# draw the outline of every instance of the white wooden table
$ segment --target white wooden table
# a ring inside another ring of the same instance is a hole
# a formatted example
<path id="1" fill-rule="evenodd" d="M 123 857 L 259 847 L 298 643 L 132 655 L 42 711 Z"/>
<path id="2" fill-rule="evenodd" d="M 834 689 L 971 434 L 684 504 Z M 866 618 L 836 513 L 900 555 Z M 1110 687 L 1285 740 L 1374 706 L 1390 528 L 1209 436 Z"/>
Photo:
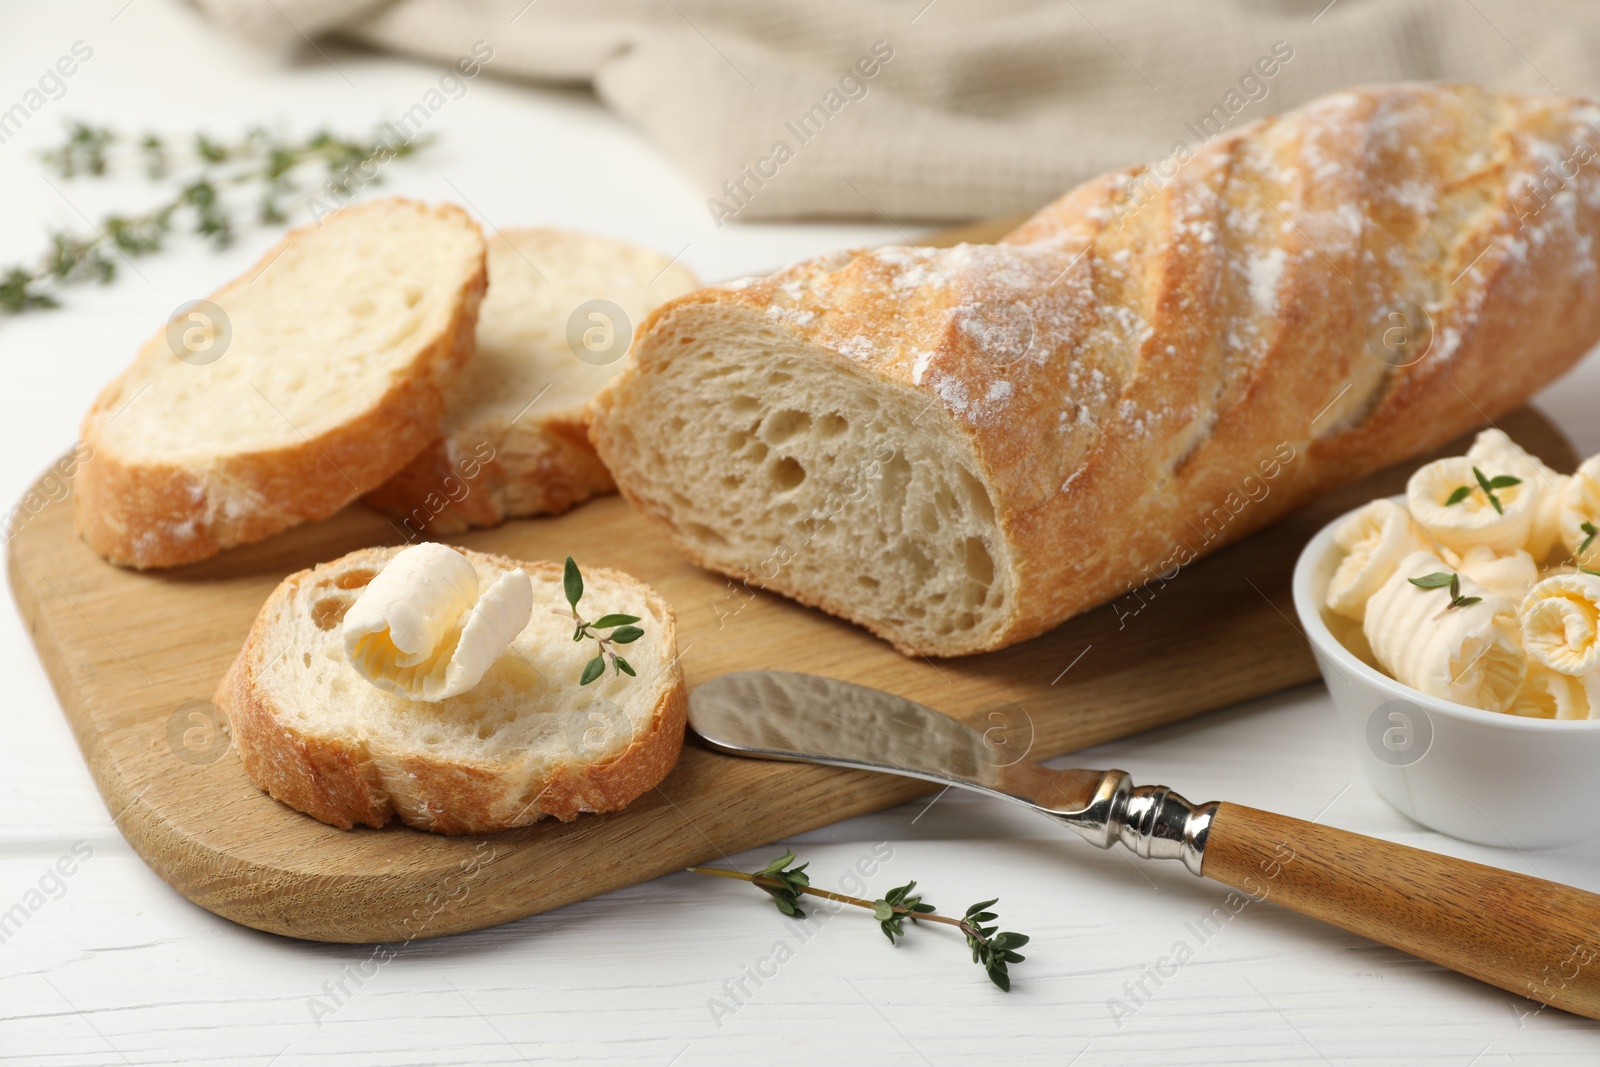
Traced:
<path id="1" fill-rule="evenodd" d="M 991 988 L 947 930 L 922 928 L 892 950 L 866 914 L 843 913 L 806 941 L 748 886 L 681 874 L 492 930 L 413 944 L 378 968 L 371 947 L 300 943 L 237 927 L 190 904 L 155 877 L 121 840 L 92 785 L 24 630 L 11 610 L 0 610 L 0 914 L 22 903 L 27 918 L 0 939 L 0 1062 L 52 1064 L 509 1064 L 536 1062 L 911 1064 L 1000 1061 L 1061 1064 L 1282 1063 L 1594 1063 L 1600 1025 L 1534 1005 L 1267 904 L 1250 908 L 1203 943 L 1188 925 L 1220 903 L 1225 891 L 1181 871 L 1091 849 L 1027 814 L 956 794 L 836 825 L 792 841 L 824 887 L 885 842 L 893 855 L 870 882 L 877 892 L 914 876 L 932 901 L 951 909 L 997 894 L 1005 926 L 1033 935 L 1010 996 Z M 235 132 L 261 118 L 356 131 L 410 107 L 438 78 L 428 66 L 329 47 L 280 61 L 219 39 L 171 0 L 113 0 L 106 4 L 6 4 L 0 11 L 0 110 L 81 39 L 94 55 L 0 152 L 0 260 L 32 256 L 49 224 L 76 228 L 141 188 L 47 181 L 33 154 L 75 116 L 138 130 Z M 493 226 L 553 222 L 623 235 L 682 257 L 708 279 L 753 272 L 834 247 L 895 239 L 888 226 L 713 226 L 700 196 L 657 149 L 582 93 L 529 90 L 480 79 L 432 119 L 441 141 L 417 160 L 389 168 L 389 190 L 463 202 Z M 1600 842 L 1529 854 L 1471 846 L 1421 829 L 1386 806 L 1357 775 L 1321 686 L 1310 686 L 1077 756 L 1085 766 L 1119 766 L 1197 799 L 1231 799 L 1600 891 Z M 65 310 L 0 321 L 0 501 L 7 505 L 68 445 L 93 394 L 171 310 L 246 266 L 274 236 L 257 230 L 223 255 L 184 241 L 107 288 L 76 291 Z M 1600 364 L 1592 360 L 1540 401 L 1586 454 L 1600 450 Z M 1194 957 L 1159 984 L 1145 973 L 1182 940 Z M 757 985 L 750 977 L 786 938 L 793 954 Z M 779 847 L 733 858 L 753 865 Z"/>

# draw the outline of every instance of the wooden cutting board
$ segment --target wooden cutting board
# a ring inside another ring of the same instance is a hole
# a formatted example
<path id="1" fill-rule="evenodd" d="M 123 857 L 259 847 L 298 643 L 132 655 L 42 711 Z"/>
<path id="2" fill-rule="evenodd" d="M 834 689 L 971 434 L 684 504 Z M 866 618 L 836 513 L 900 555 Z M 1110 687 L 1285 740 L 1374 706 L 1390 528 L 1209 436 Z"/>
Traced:
<path id="1" fill-rule="evenodd" d="M 327 520 L 194 566 L 147 575 L 111 567 L 74 535 L 69 499 L 29 517 L 11 543 L 8 563 L 12 590 L 106 805 L 129 842 L 163 879 L 199 905 L 245 925 L 302 938 L 350 942 L 405 940 L 483 927 L 545 910 L 909 799 L 928 788 L 912 779 L 725 757 L 689 741 L 669 778 L 622 813 L 546 823 L 482 838 L 446 838 L 402 827 L 337 831 L 272 801 L 248 780 L 209 699 L 268 593 L 284 575 L 366 545 L 397 540 L 388 520 L 358 504 Z M 585 566 L 621 566 L 655 586 L 676 607 L 688 684 L 741 668 L 778 668 L 822 673 L 896 692 L 994 730 L 1040 759 L 1135 733 L 1313 679 L 1317 673 L 1290 604 L 1289 577 L 1299 549 L 1325 521 L 1367 499 L 1400 491 L 1413 462 L 1353 486 L 1187 569 L 1147 600 L 1128 597 L 1068 622 L 1047 635 L 997 653 L 946 661 L 908 660 L 863 631 L 774 595 L 734 596 L 724 579 L 690 566 L 618 497 L 604 498 L 559 518 L 519 521 L 454 539 L 469 547 L 533 560 L 577 555 Z M 1571 447 L 1541 415 L 1524 408 L 1499 424 L 1560 471 L 1577 465 Z M 1464 452 L 1465 438 L 1440 454 Z"/>
<path id="2" fill-rule="evenodd" d="M 162 573 L 136 573 L 105 564 L 76 537 L 67 498 L 23 516 L 7 556 L 12 590 L 101 794 L 120 831 L 163 880 L 199 905 L 244 925 L 296 937 L 341 942 L 400 941 L 484 927 L 542 911 L 907 800 L 929 788 L 911 779 L 725 757 L 688 740 L 676 770 L 624 812 L 539 825 L 480 838 L 444 838 L 401 826 L 341 832 L 280 805 L 249 782 L 210 698 L 270 590 L 287 574 L 364 546 L 400 540 L 390 521 L 362 506 L 203 563 Z M 1348 489 L 1184 571 L 1153 594 L 1126 597 L 1029 642 L 997 653 L 948 661 L 909 660 L 859 629 L 771 594 L 754 594 L 690 565 L 618 497 L 600 499 L 559 518 L 518 521 L 451 540 L 468 547 L 531 560 L 577 556 L 583 565 L 621 567 L 655 586 L 675 606 L 688 685 L 734 669 L 775 668 L 821 673 L 893 691 L 973 722 L 1044 759 L 1313 679 L 1317 673 L 1289 603 L 1289 577 L 1298 550 L 1323 522 L 1366 499 L 1399 491 L 1414 462 Z M 1577 465 L 1571 447 L 1546 420 L 1526 408 L 1501 421 L 1502 427 L 1561 471 Z M 40 484 L 37 499 L 62 498 L 59 484 Z M 994 232 L 969 230 L 953 236 L 983 240 Z"/>

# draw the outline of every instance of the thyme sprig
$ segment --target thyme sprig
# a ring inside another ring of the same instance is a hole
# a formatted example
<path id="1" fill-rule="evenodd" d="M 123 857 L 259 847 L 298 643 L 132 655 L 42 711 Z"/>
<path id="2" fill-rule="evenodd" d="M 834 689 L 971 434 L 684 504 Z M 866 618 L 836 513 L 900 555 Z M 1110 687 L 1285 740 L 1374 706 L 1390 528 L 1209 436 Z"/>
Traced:
<path id="1" fill-rule="evenodd" d="M 1492 478 L 1487 477 L 1478 467 L 1472 466 L 1472 470 L 1477 484 L 1477 488 L 1481 488 L 1489 502 L 1498 514 L 1504 514 L 1504 508 L 1494 490 L 1521 484 L 1521 479 L 1510 475 L 1499 475 Z M 1474 486 L 1462 485 L 1455 488 L 1445 502 L 1445 506 L 1452 506 L 1462 502 L 1471 495 Z"/>
<path id="2" fill-rule="evenodd" d="M 1433 622 L 1452 609 L 1469 606 L 1481 602 L 1482 596 L 1462 596 L 1460 592 L 1460 582 L 1459 575 L 1451 572 L 1436 572 L 1420 577 L 1408 578 L 1409 583 L 1423 589 L 1449 588 L 1450 602 L 1433 617 Z"/>
<path id="3" fill-rule="evenodd" d="M 594 657 L 587 661 L 580 678 L 580 685 L 587 685 L 603 675 L 608 658 L 617 675 L 625 674 L 636 677 L 635 669 L 611 646 L 629 644 L 643 636 L 644 630 L 636 625 L 640 617 L 618 613 L 608 613 L 593 621 L 586 621 L 577 612 L 578 604 L 584 594 L 584 585 L 581 573 L 573 558 L 569 556 L 565 562 L 563 583 L 565 596 L 572 610 L 551 609 L 554 614 L 572 618 L 576 622 L 572 640 L 576 642 L 589 638 L 597 641 L 598 651 Z M 596 631 L 610 629 L 610 635 L 602 636 Z"/>
<path id="4" fill-rule="evenodd" d="M 73 122 L 63 143 L 40 154 L 46 166 L 61 178 L 105 177 L 115 171 L 119 148 L 138 159 L 144 178 L 167 188 L 165 200 L 142 213 L 109 213 L 89 232 L 49 231 L 49 249 L 35 260 L 0 268 L 0 316 L 58 307 L 62 288 L 91 281 L 106 284 L 116 278 L 121 262 L 163 250 L 167 240 L 181 225 L 220 249 L 230 244 L 247 219 L 233 202 L 242 198 L 232 191 L 250 188 L 254 221 L 265 226 L 285 223 L 287 200 L 306 191 L 321 176 L 322 193 L 342 203 L 360 186 L 383 180 L 371 163 L 409 156 L 429 141 L 422 137 L 404 141 L 375 132 L 367 138 L 350 138 L 323 129 L 300 139 L 255 126 L 235 141 L 216 140 L 201 132 L 186 138 L 170 138 L 151 132 L 132 139 L 107 127 Z"/>
<path id="5" fill-rule="evenodd" d="M 1580 531 L 1586 535 L 1578 547 L 1577 554 L 1580 558 L 1586 554 L 1596 537 L 1600 532 L 1592 522 L 1585 521 L 1580 524 Z"/>
<path id="6" fill-rule="evenodd" d="M 935 907 L 912 893 L 916 881 L 889 890 L 882 899 L 870 900 L 813 887 L 805 870 L 808 864 L 794 865 L 795 855 L 790 849 L 754 874 L 714 867 L 690 867 L 689 872 L 748 881 L 768 894 L 781 913 L 794 918 L 806 917 L 798 899 L 803 895 L 816 896 L 871 911 L 891 944 L 905 935 L 903 924 L 908 919 L 914 924 L 928 922 L 956 927 L 964 933 L 973 961 L 981 966 L 993 984 L 1005 991 L 1011 990 L 1008 965 L 1026 960 L 1017 950 L 1029 942 L 1029 936 L 984 925 L 996 919 L 998 914 L 988 910 L 999 898 L 972 904 L 960 918 L 938 914 Z"/>

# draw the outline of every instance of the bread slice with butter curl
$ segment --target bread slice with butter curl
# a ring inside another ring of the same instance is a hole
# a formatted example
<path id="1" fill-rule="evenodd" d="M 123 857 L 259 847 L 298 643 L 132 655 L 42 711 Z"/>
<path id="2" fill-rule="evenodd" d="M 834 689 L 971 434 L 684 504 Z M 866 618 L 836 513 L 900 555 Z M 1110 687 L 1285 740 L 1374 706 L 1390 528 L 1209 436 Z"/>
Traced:
<path id="1" fill-rule="evenodd" d="M 485 587 L 520 565 L 534 581 L 534 607 L 530 622 L 478 684 L 463 693 L 437 701 L 413 701 L 378 688 L 361 677 L 346 657 L 342 632 L 343 617 L 368 584 L 404 546 L 363 549 L 286 578 L 269 597 L 214 698 L 228 719 L 247 774 L 262 789 L 285 804 L 336 827 L 382 826 L 397 816 L 411 827 L 451 835 L 484 833 L 528 825 L 548 815 L 569 822 L 580 813 L 617 811 L 662 780 L 677 762 L 686 722 L 686 691 L 676 651 L 674 612 L 653 589 L 620 571 L 587 568 L 580 614 L 591 620 L 609 612 L 636 615 L 645 634 L 621 649 L 638 677 L 607 673 L 586 687 L 579 684 L 586 661 L 597 652 L 593 640 L 572 641 L 573 620 L 553 612 L 567 610 L 560 563 L 524 562 L 462 549 Z"/>

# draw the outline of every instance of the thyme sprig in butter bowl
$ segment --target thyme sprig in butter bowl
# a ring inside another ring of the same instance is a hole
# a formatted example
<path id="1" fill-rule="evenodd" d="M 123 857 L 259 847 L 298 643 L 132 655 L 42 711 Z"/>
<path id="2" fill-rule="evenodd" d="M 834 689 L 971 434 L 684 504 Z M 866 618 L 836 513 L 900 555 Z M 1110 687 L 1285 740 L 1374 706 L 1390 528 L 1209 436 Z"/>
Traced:
<path id="1" fill-rule="evenodd" d="M 1447 572 L 1436 572 L 1425 576 L 1409 578 L 1410 583 L 1422 589 L 1448 588 L 1450 593 L 1450 601 L 1441 612 L 1466 607 L 1481 602 L 1482 596 L 1463 596 L 1460 587 L 1460 575 Z"/>
<path id="2" fill-rule="evenodd" d="M 1504 508 L 1494 490 L 1520 485 L 1522 480 L 1512 475 L 1497 475 L 1491 478 L 1485 475 L 1475 464 L 1471 469 L 1477 484 L 1476 488 L 1481 489 L 1487 500 L 1498 514 L 1504 514 Z M 1475 486 L 1463 484 L 1456 487 L 1445 501 L 1445 506 L 1455 506 L 1470 498 Z"/>

